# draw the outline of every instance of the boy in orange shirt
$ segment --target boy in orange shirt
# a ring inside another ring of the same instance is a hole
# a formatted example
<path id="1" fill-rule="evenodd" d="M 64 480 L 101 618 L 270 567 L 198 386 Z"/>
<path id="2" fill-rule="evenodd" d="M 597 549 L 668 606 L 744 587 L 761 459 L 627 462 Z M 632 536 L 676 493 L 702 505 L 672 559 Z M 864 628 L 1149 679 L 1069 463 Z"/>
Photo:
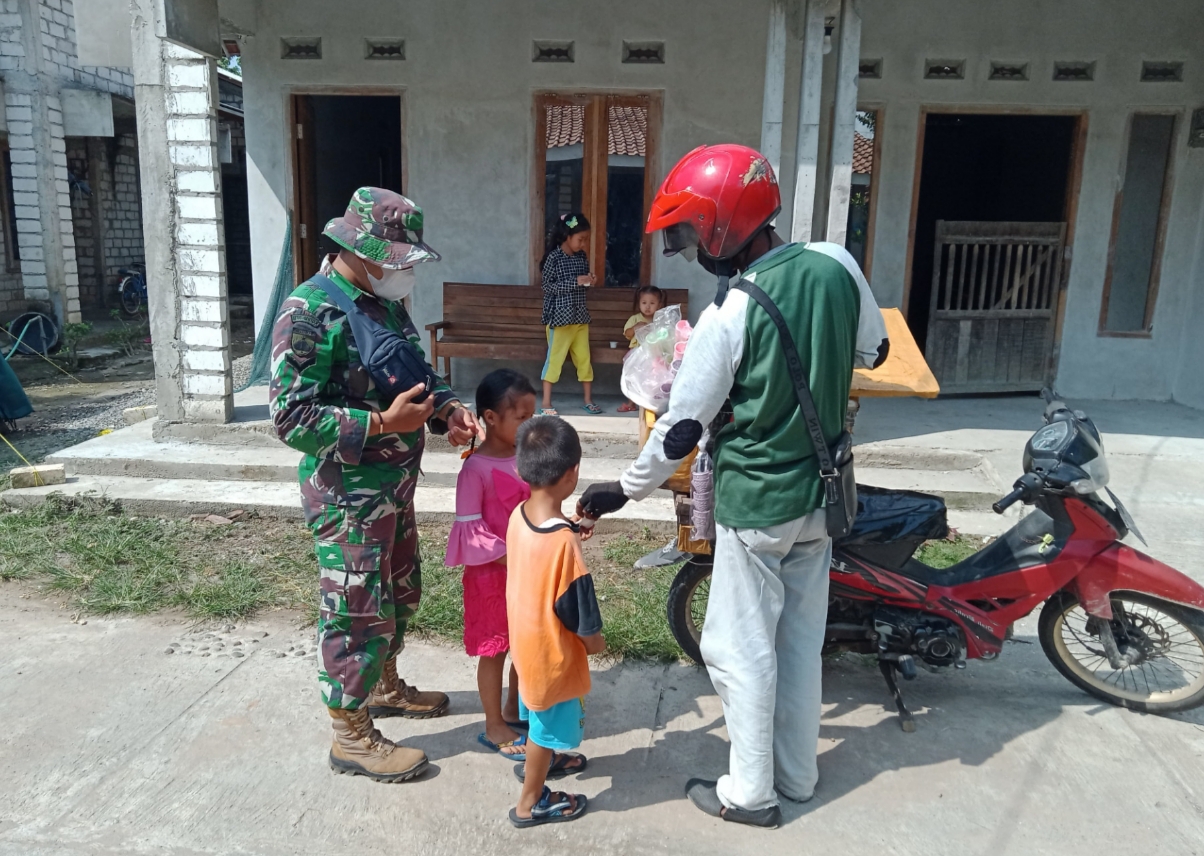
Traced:
<path id="1" fill-rule="evenodd" d="M 550 791 L 544 781 L 583 771 L 588 759 L 565 751 L 579 747 L 584 732 L 584 697 L 590 690 L 588 656 L 606 649 L 593 581 L 583 561 L 579 529 L 564 516 L 561 505 L 577 487 L 581 454 L 580 440 L 571 425 L 556 416 L 539 416 L 523 424 L 517 433 L 517 466 L 520 477 L 530 485 L 532 497 L 513 511 L 507 533 L 507 608 L 511 658 L 520 678 L 520 717 L 530 721 L 525 763 L 514 770 L 524 785 L 518 804 L 509 814 L 512 825 L 520 828 L 578 819 L 586 810 L 586 795 Z"/>

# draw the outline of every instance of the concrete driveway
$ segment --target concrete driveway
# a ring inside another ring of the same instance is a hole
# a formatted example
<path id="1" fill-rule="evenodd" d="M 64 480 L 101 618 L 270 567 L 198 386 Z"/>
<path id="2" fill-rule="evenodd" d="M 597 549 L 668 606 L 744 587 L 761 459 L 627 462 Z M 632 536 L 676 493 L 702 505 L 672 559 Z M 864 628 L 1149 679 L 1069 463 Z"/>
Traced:
<path id="1" fill-rule="evenodd" d="M 960 674 L 921 676 L 903 688 L 918 716 L 917 734 L 901 733 L 876 669 L 848 659 L 829 664 L 825 675 L 820 788 L 813 803 L 785 807 L 786 825 L 777 831 L 755 830 L 705 818 L 681 796 L 688 776 L 722 772 L 728 750 L 718 702 L 703 671 L 690 666 L 596 665 L 586 727 L 590 770 L 567 785 L 590 796 L 590 814 L 575 823 L 517 832 L 505 818 L 519 790 L 508 764 L 474 743 L 481 724 L 472 663 L 457 649 L 413 641 L 403 656 L 403 674 L 420 685 L 451 692 L 453 716 L 421 723 L 386 720 L 381 730 L 427 750 L 433 770 L 414 784 L 388 785 L 332 774 L 326 765 L 329 727 L 317 695 L 312 634 L 283 617 L 229 629 L 195 628 L 169 618 L 71 621 L 66 613 L 6 585 L 0 587 L 7 608 L 0 616 L 3 739 L 0 745 L 0 854 L 423 854 L 734 854 L 1000 854 L 1204 853 L 1204 709 L 1170 719 L 1141 715 L 1096 703 L 1059 677 L 1042 655 L 1029 619 L 996 663 L 972 663 Z"/>

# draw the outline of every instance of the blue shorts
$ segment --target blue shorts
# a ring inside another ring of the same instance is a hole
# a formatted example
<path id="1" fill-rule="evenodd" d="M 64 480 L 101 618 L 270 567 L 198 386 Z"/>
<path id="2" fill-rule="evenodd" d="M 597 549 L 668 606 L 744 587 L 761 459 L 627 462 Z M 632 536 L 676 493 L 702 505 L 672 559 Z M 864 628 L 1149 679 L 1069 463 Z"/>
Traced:
<path id="1" fill-rule="evenodd" d="M 536 745 L 556 751 L 565 751 L 577 748 L 583 740 L 585 710 L 583 698 L 572 699 L 559 703 L 544 711 L 534 711 L 527 708 L 520 695 L 519 702 L 519 715 L 521 720 L 529 722 L 528 739 Z"/>

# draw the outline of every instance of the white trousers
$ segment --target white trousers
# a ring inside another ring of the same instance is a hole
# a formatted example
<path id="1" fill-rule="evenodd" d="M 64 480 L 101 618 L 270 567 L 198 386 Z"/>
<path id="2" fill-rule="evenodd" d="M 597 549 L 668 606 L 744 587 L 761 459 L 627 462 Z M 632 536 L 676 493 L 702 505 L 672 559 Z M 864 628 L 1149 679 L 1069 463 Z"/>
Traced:
<path id="1" fill-rule="evenodd" d="M 731 744 L 729 772 L 718 780 L 718 795 L 724 806 L 755 810 L 778 804 L 778 794 L 798 800 L 811 798 L 818 778 L 816 759 L 821 709 L 821 654 L 827 614 L 831 540 L 826 533 L 824 511 L 765 529 L 730 529 L 717 524 L 713 572 L 700 650 L 721 701 Z"/>

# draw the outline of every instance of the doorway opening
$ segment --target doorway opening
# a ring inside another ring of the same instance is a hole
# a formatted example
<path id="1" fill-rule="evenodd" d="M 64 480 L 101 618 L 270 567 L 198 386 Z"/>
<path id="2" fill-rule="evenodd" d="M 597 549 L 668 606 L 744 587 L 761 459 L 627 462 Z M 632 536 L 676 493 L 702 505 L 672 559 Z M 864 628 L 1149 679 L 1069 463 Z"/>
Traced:
<path id="1" fill-rule="evenodd" d="M 316 273 L 324 256 L 337 251 L 338 247 L 320 233 L 329 220 L 343 213 L 354 191 L 361 186 L 375 186 L 399 192 L 403 191 L 401 95 L 324 95 L 300 94 L 293 96 L 295 161 L 294 226 L 295 268 L 299 283 Z"/>
<path id="2" fill-rule="evenodd" d="M 930 113 L 925 116 L 907 317 L 911 329 L 945 392 L 989 392 L 1041 388 L 1051 369 L 1069 209 L 1079 116 Z"/>

